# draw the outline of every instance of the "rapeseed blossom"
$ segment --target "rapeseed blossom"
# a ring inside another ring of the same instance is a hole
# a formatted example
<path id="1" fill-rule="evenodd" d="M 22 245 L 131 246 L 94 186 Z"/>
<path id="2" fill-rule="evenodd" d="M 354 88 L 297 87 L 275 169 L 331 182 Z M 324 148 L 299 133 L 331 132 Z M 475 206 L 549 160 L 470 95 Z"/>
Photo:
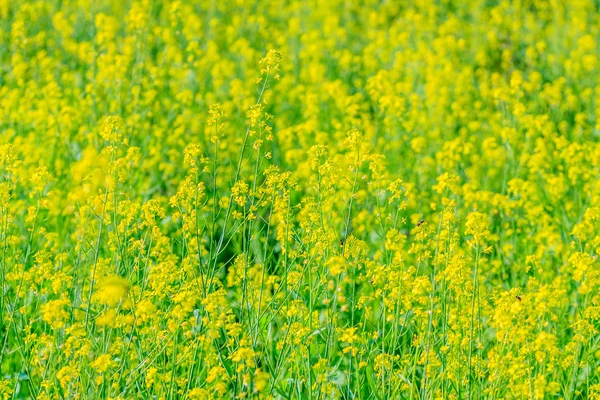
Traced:
<path id="1" fill-rule="evenodd" d="M 344 1 L 98 1 L 0 0 L 0 398 L 9 398 L 364 399 L 600 398 L 600 146 L 599 5 L 591 0 L 348 2 Z"/>

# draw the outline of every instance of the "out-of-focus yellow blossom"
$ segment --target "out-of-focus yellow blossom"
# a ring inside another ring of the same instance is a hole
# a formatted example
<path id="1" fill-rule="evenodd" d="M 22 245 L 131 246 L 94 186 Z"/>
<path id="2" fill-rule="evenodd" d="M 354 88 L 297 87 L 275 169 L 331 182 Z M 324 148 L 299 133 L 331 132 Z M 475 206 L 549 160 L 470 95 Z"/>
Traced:
<path id="1" fill-rule="evenodd" d="M 123 307 L 129 305 L 128 296 L 130 288 L 130 285 L 128 281 L 121 277 L 112 275 L 106 277 L 99 283 L 97 291 L 95 293 L 95 298 L 98 303 L 107 305 L 113 307 L 120 305 Z"/>
<path id="2" fill-rule="evenodd" d="M 70 305 L 68 300 L 64 299 L 60 299 L 56 300 L 52 300 L 42 305 L 40 310 L 43 320 L 54 328 L 62 328 L 65 324 L 70 315 L 70 311 L 66 307 Z"/>

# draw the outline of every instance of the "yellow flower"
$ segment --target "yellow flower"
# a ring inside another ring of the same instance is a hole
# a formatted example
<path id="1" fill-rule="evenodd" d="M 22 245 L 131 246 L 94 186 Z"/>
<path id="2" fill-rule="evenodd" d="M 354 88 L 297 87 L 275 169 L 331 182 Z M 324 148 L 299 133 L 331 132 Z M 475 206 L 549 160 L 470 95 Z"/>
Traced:
<path id="1" fill-rule="evenodd" d="M 489 220 L 488 216 L 482 213 L 478 212 L 474 212 L 467 215 L 465 234 L 472 235 L 475 243 L 477 244 L 481 243 L 481 240 L 489 236 Z"/>
<path id="2" fill-rule="evenodd" d="M 130 288 L 129 282 L 125 279 L 119 276 L 111 275 L 104 278 L 101 282 L 95 294 L 95 299 L 98 303 L 114 307 L 119 305 L 123 308 L 129 305 L 129 300 L 128 296 Z"/>
<path id="3" fill-rule="evenodd" d="M 120 117 L 116 116 L 111 116 L 103 118 L 100 134 L 103 139 L 109 142 L 120 142 L 122 135 L 122 130 L 124 129 L 124 125 L 123 121 Z"/>
<path id="4" fill-rule="evenodd" d="M 104 373 L 109 369 L 117 366 L 118 364 L 113 360 L 109 354 L 102 354 L 95 359 L 90 365 L 97 373 Z"/>
<path id="5" fill-rule="evenodd" d="M 42 319 L 52 327 L 52 328 L 57 329 L 64 327 L 65 324 L 70 315 L 70 311 L 65 308 L 70 305 L 69 301 L 65 299 L 59 299 L 50 301 L 43 305 L 42 305 L 41 309 Z"/>
<path id="6" fill-rule="evenodd" d="M 339 275 L 346 271 L 347 265 L 346 259 L 340 256 L 329 257 L 325 266 L 329 274 L 334 277 Z"/>
<path id="7" fill-rule="evenodd" d="M 79 372 L 74 366 L 70 365 L 65 365 L 57 371 L 56 376 L 59 381 L 60 385 L 65 390 L 69 384 L 79 376 Z"/>

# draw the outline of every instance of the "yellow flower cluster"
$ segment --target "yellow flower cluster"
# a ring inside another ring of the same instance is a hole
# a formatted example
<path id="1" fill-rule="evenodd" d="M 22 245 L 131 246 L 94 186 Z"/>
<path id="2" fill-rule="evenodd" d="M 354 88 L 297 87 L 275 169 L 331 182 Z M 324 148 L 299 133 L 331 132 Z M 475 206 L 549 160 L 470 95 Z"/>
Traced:
<path id="1" fill-rule="evenodd" d="M 0 399 L 552 399 L 600 399 L 600 3 L 592 0 L 576 0 L 260 1 L 100 0 L 96 1 L 0 0 Z"/>

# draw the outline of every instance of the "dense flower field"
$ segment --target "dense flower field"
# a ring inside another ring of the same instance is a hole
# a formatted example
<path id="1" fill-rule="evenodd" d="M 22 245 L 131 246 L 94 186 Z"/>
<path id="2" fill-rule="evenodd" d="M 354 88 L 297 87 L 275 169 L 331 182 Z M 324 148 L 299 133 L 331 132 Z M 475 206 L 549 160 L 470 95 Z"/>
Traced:
<path id="1" fill-rule="evenodd" d="M 1 398 L 74 399 L 491 399 L 600 398 L 600 2 L 591 0 L 484 0 L 352 1 L 0 0 L 0 394 Z"/>

